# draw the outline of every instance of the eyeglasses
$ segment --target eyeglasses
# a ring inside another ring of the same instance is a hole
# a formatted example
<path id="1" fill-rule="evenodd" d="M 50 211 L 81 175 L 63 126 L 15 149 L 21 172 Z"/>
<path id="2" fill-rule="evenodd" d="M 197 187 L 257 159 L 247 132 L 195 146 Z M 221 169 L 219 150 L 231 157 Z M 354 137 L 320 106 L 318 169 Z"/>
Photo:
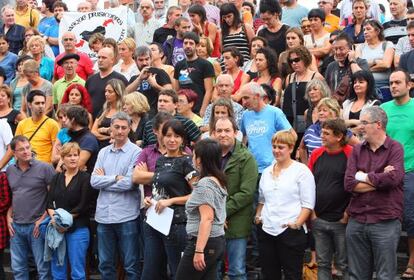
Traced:
<path id="1" fill-rule="evenodd" d="M 311 27 L 310 24 L 308 25 L 302 25 L 301 27 L 304 29 L 310 28 Z"/>
<path id="2" fill-rule="evenodd" d="M 360 121 L 360 124 L 364 126 L 369 125 L 367 124 L 372 124 L 377 123 L 377 121 L 373 121 L 371 122 L 363 120 L 364 121 Z"/>
<path id="3" fill-rule="evenodd" d="M 140 6 L 140 9 L 151 9 L 151 7 L 149 6 Z"/>
<path id="4" fill-rule="evenodd" d="M 295 57 L 297 58 L 290 59 L 289 57 L 288 62 L 290 64 L 292 64 L 293 62 L 297 63 L 301 61 L 301 58 L 299 57 Z"/>
<path id="5" fill-rule="evenodd" d="M 72 38 L 63 38 L 63 41 L 74 41 L 74 39 Z"/>

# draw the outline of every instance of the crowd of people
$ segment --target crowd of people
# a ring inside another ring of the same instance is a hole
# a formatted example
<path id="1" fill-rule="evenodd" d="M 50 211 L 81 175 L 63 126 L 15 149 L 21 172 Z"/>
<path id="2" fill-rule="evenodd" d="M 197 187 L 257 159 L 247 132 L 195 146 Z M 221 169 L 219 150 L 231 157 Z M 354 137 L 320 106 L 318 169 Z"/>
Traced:
<path id="1" fill-rule="evenodd" d="M 35 273 L 38 279 L 87 279 L 95 267 L 103 279 L 227 279 L 246 280 L 248 270 L 260 268 L 260 279 L 302 279 L 304 268 L 317 270 L 317 280 L 332 279 L 338 272 L 346 279 L 373 279 L 390 280 L 397 276 L 397 248 L 403 224 L 408 236 L 408 262 L 401 278 L 414 280 L 414 102 L 411 97 L 414 75 L 414 9 L 410 0 L 390 0 L 387 9 L 376 0 L 321 0 L 310 11 L 295 0 L 234 0 L 210 2 L 206 0 L 179 0 L 176 6 L 161 0 L 140 0 L 136 12 L 127 6 L 128 36 L 118 42 L 104 33 L 92 33 L 88 42 L 91 53 L 78 50 L 79 34 L 60 29 L 60 22 L 69 8 L 59 0 L 42 0 L 41 7 L 28 0 L 17 0 L 15 6 L 6 5 L 1 8 L 0 55 L 0 279 L 4 279 L 4 250 L 10 245 L 11 269 L 15 280 L 25 280 Z M 172 210 L 172 220 L 167 233 L 159 231 L 146 217 L 151 211 L 158 215 Z M 98 0 L 78 3 L 78 13 L 89 13 L 98 10 Z M 306 248 L 311 250 L 310 263 L 303 265 Z M 122 4 L 117 0 L 109 0 L 109 8 L 117 8 Z"/>

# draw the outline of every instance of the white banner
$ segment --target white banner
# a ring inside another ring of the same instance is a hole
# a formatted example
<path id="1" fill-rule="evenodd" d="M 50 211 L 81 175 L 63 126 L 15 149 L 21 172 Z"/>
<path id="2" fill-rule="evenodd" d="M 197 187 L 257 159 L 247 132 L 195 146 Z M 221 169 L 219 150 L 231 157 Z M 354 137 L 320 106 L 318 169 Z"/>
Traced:
<path id="1" fill-rule="evenodd" d="M 119 42 L 127 37 L 127 9 L 125 6 L 121 6 L 113 9 L 108 9 L 85 13 L 75 12 L 65 12 L 59 27 L 59 32 L 60 52 L 64 52 L 63 46 L 61 42 L 62 35 L 66 32 L 69 31 L 73 32 L 76 36 L 77 41 L 76 46 L 78 50 L 88 54 L 90 58 L 97 57 L 95 53 L 89 49 L 88 42 L 92 34 L 97 33 L 101 33 L 106 38 L 112 38 Z"/>

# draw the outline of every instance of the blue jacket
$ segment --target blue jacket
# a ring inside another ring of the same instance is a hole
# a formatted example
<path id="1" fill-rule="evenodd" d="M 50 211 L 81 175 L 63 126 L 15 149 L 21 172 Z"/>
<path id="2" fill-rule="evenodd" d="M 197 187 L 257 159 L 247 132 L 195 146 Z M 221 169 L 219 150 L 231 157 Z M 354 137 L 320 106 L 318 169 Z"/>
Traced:
<path id="1" fill-rule="evenodd" d="M 45 240 L 44 257 L 44 261 L 49 261 L 52 259 L 52 255 L 55 250 L 57 251 L 57 257 L 58 261 L 57 265 L 62 266 L 64 263 L 66 251 L 66 243 L 64 239 L 64 233 L 59 233 L 56 227 L 67 229 L 71 227 L 73 223 L 73 218 L 71 214 L 65 210 L 60 208 L 55 210 L 54 217 L 56 228 L 50 221 L 46 230 Z"/>

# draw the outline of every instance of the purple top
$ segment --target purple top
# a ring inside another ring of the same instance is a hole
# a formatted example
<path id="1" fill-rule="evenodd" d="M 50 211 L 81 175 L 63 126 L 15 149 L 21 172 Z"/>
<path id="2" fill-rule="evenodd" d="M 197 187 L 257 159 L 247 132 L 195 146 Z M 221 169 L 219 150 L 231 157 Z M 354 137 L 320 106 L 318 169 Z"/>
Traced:
<path id="1" fill-rule="evenodd" d="M 387 220 L 394 219 L 402 219 L 403 207 L 403 189 L 404 167 L 403 147 L 398 142 L 393 140 L 387 136 L 383 145 L 378 148 L 375 152 L 370 149 L 369 145 L 366 141 L 361 144 L 356 145 L 348 161 L 345 177 L 345 190 L 353 194 L 347 211 L 350 216 L 361 223 L 376 223 Z M 354 178 L 357 171 L 368 173 L 368 177 L 376 189 L 374 191 L 363 193 L 354 193 L 353 190 L 359 181 Z M 394 166 L 394 171 L 385 173 L 384 168 L 389 165 Z"/>
<path id="2" fill-rule="evenodd" d="M 149 145 L 142 150 L 136 162 L 136 164 L 144 162 L 147 166 L 149 172 L 153 172 L 155 171 L 156 163 L 158 159 L 163 154 L 159 151 L 158 146 L 158 144 L 151 144 L 153 145 Z M 144 185 L 144 195 L 145 197 L 150 196 L 152 196 L 152 189 L 151 185 Z M 190 155 L 192 154 L 192 150 L 187 147 L 186 146 L 184 152 Z"/>

